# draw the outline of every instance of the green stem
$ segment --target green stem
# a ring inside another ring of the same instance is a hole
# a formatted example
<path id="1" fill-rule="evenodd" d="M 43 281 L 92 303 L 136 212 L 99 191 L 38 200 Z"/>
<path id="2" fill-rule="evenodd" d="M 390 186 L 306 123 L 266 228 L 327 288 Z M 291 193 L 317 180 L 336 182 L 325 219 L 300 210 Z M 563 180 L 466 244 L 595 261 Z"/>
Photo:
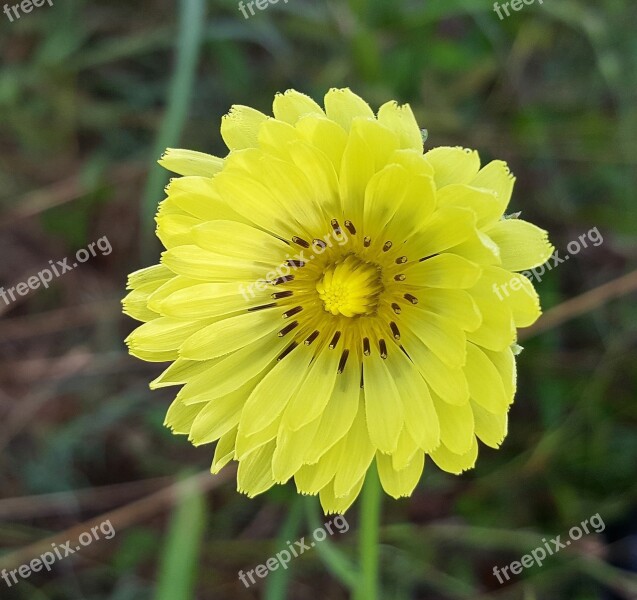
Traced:
<path id="1" fill-rule="evenodd" d="M 361 576 L 359 585 L 355 595 L 355 600 L 378 600 L 379 526 L 381 503 L 381 487 L 376 469 L 372 466 L 367 473 L 362 492 L 359 546 Z"/>

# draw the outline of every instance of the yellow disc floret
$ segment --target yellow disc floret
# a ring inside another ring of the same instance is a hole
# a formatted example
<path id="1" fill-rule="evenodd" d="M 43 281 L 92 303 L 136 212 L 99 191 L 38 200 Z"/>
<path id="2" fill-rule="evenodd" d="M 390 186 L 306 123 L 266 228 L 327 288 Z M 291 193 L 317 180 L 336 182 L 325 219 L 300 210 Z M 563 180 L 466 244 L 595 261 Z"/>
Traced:
<path id="1" fill-rule="evenodd" d="M 348 317 L 353 317 L 359 315 L 371 315 L 376 311 L 378 304 L 378 298 L 382 288 L 379 266 L 363 261 L 353 254 L 348 256 L 343 260 L 327 268 L 322 279 L 315 285 L 321 299 L 324 303 L 325 310 L 336 316 L 341 315 Z"/>

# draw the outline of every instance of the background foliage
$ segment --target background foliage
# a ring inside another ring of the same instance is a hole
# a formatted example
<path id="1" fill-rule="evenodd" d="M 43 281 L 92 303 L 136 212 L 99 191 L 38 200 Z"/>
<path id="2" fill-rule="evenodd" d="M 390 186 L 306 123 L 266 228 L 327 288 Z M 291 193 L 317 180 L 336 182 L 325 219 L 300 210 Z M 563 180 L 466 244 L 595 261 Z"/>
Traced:
<path id="1" fill-rule="evenodd" d="M 564 255 L 567 243 L 596 226 L 605 239 L 547 273 L 538 286 L 545 308 L 561 306 L 543 326 L 526 334 L 509 436 L 500 452 L 483 449 L 476 469 L 460 478 L 440 473 L 431 464 L 412 499 L 385 503 L 381 533 L 384 599 L 565 598 L 580 600 L 636 597 L 636 480 L 637 449 L 635 264 L 636 260 L 637 8 L 631 0 L 547 0 L 527 6 L 500 22 L 489 1 L 283 0 L 245 20 L 233 0 L 141 0 L 137 2 L 57 0 L 11 23 L 0 12 L 0 284 L 8 287 L 106 234 L 113 254 L 95 259 L 9 307 L 0 302 L 0 547 L 0 566 L 12 568 L 37 556 L 85 522 L 110 516 L 118 533 L 8 590 L 0 579 L 1 598 L 43 599 L 265 598 L 348 598 L 340 573 L 355 549 L 356 506 L 347 516 L 352 528 L 248 591 L 237 581 L 238 569 L 252 569 L 300 534 L 318 520 L 316 503 L 297 499 L 290 485 L 252 501 L 235 493 L 233 482 L 195 473 L 209 468 L 210 448 L 194 449 L 161 426 L 171 391 L 148 392 L 147 382 L 161 370 L 127 356 L 122 340 L 135 324 L 119 313 L 126 273 L 157 261 L 153 216 L 168 176 L 154 163 L 166 145 L 224 154 L 218 123 L 233 102 L 269 111 L 274 92 L 293 87 L 320 99 L 329 86 L 350 86 L 376 107 L 391 97 L 410 102 L 420 123 L 430 131 L 428 145 L 462 145 L 479 149 L 484 162 L 495 157 L 507 160 L 518 178 L 512 208 L 550 231 L 555 247 Z M 493 565 L 505 565 L 535 547 L 541 537 L 562 534 L 597 512 L 608 526 L 604 535 L 594 535 L 502 587 L 492 575 Z M 583 303 L 562 303 L 593 289 Z"/>

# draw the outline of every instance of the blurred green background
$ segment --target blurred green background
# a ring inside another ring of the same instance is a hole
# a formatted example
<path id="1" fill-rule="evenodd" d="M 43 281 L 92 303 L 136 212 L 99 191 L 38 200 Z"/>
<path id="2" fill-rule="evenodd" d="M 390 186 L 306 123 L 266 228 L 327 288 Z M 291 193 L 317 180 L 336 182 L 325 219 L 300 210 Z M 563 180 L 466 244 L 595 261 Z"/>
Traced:
<path id="1" fill-rule="evenodd" d="M 157 261 L 153 216 L 168 176 L 155 162 L 167 145 L 223 154 L 219 120 L 234 102 L 269 112 L 274 93 L 293 87 L 320 100 L 329 87 L 349 86 L 376 107 L 390 99 L 410 102 L 421 126 L 429 130 L 427 146 L 462 145 L 478 149 L 483 161 L 505 159 L 518 177 L 512 208 L 547 230 L 562 256 L 569 242 L 597 226 L 604 240 L 548 272 L 537 286 L 549 315 L 523 337 L 518 396 L 510 414 L 510 434 L 499 452 L 483 448 L 476 469 L 458 478 L 440 472 L 430 463 L 412 499 L 384 502 L 381 542 L 383 599 L 637 599 L 637 360 L 636 349 L 637 177 L 637 6 L 631 0 L 537 0 L 500 21 L 490 1 L 282 0 L 245 20 L 234 0 L 53 1 L 13 21 L 0 12 L 0 283 L 8 288 L 106 235 L 113 253 L 95 257 L 50 285 L 7 305 L 0 300 L 0 568 L 13 569 L 108 518 L 118 532 L 10 588 L 0 579 L 1 599 L 279 599 L 348 599 L 346 572 L 356 553 L 357 504 L 345 515 L 351 527 L 247 590 L 236 572 L 251 569 L 323 521 L 314 498 L 298 498 L 289 484 L 252 501 L 236 493 L 232 475 L 208 476 L 211 448 L 194 449 L 161 426 L 173 391 L 148 391 L 148 383 L 162 368 L 128 357 L 122 340 L 135 324 L 119 313 L 127 273 Z M 505 565 L 598 512 L 607 527 L 501 586 L 492 574 L 493 565 Z"/>

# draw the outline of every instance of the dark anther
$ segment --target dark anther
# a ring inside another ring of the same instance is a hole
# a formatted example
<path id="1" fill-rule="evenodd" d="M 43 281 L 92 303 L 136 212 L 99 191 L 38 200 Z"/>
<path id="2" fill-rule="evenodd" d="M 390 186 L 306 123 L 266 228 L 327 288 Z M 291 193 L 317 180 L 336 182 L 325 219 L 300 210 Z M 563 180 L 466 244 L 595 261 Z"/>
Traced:
<path id="1" fill-rule="evenodd" d="M 406 294 L 405 293 L 404 298 L 410 302 L 415 305 L 418 304 L 418 299 L 414 296 L 410 294 Z"/>
<path id="2" fill-rule="evenodd" d="M 400 338 L 400 332 L 395 322 L 390 322 L 390 328 L 394 337 L 394 339 L 399 340 Z"/>
<path id="3" fill-rule="evenodd" d="M 334 349 L 338 343 L 339 340 L 341 336 L 341 332 L 337 331 L 334 335 L 331 342 L 330 341 L 329 348 Z"/>
<path id="4" fill-rule="evenodd" d="M 271 297 L 274 299 L 278 299 L 285 298 L 289 297 L 293 295 L 293 291 L 284 291 L 280 292 L 272 293 Z"/>
<path id="5" fill-rule="evenodd" d="M 407 277 L 403 274 L 399 274 L 394 277 L 394 280 L 399 281 L 404 281 L 406 278 Z"/>
<path id="6" fill-rule="evenodd" d="M 396 303 L 392 303 L 393 304 L 391 306 L 396 315 L 401 313 L 401 307 Z"/>
<path id="7" fill-rule="evenodd" d="M 319 335 L 319 331 L 318 330 L 314 330 L 312 334 L 311 333 L 305 341 L 305 344 L 309 346 Z"/>
<path id="8" fill-rule="evenodd" d="M 346 225 L 345 226 L 352 235 L 356 235 L 356 231 L 355 227 L 351 221 L 347 220 L 345 220 L 344 224 Z"/>
<path id="9" fill-rule="evenodd" d="M 292 236 L 292 241 L 296 244 L 306 249 L 310 247 L 309 243 L 303 239 L 296 236 Z"/>
<path id="10" fill-rule="evenodd" d="M 396 264 L 403 264 L 407 262 L 408 260 L 407 256 L 401 256 L 396 259 Z"/>
<path id="11" fill-rule="evenodd" d="M 392 245 L 393 245 L 391 241 L 387 241 L 383 246 L 383 252 L 387 252 L 391 249 Z"/>
<path id="12" fill-rule="evenodd" d="M 286 348 L 278 357 L 277 360 L 278 361 L 282 360 L 284 358 L 298 346 L 298 343 L 295 341 L 288 346 Z"/>
<path id="13" fill-rule="evenodd" d="M 370 343 L 368 338 L 366 337 L 364 338 L 363 339 L 363 349 L 364 355 L 369 356 L 370 354 Z"/>
<path id="14" fill-rule="evenodd" d="M 369 247 L 371 243 L 371 238 L 367 236 L 367 237 L 364 238 L 364 242 L 363 243 L 364 247 Z"/>
<path id="15" fill-rule="evenodd" d="M 268 304 L 262 305 L 254 307 L 248 308 L 249 313 L 250 312 L 254 312 L 270 308 L 277 306 L 277 303 L 270 303 Z"/>
<path id="16" fill-rule="evenodd" d="M 313 240 L 313 244 L 323 249 L 327 247 L 327 243 L 323 240 L 317 238 Z"/>
<path id="17" fill-rule="evenodd" d="M 349 350 L 345 349 L 342 353 L 339 363 L 337 371 L 338 375 L 342 373 L 346 365 L 349 354 Z"/>
<path id="18" fill-rule="evenodd" d="M 331 225 L 334 231 L 339 235 L 341 235 L 342 231 L 338 222 L 338 220 L 334 219 L 331 220 Z"/>
<path id="19" fill-rule="evenodd" d="M 304 261 L 289 259 L 287 261 L 286 259 L 286 264 L 291 267 L 295 267 L 300 268 L 305 266 L 305 262 Z"/>
<path id="20" fill-rule="evenodd" d="M 278 334 L 279 337 L 283 337 L 288 333 L 298 326 L 298 321 L 294 321 L 282 329 Z"/>
<path id="21" fill-rule="evenodd" d="M 302 306 L 298 306 L 284 313 L 283 314 L 283 318 L 288 318 L 297 314 L 303 310 Z"/>
<path id="22" fill-rule="evenodd" d="M 379 346 L 380 354 L 382 359 L 386 359 L 387 357 L 387 349 L 386 344 L 384 339 L 380 339 L 379 342 Z"/>
<path id="23" fill-rule="evenodd" d="M 275 279 L 268 282 L 269 283 L 273 285 L 277 285 L 281 284 L 294 280 L 294 275 L 285 275 L 287 276 L 280 277 Z"/>

